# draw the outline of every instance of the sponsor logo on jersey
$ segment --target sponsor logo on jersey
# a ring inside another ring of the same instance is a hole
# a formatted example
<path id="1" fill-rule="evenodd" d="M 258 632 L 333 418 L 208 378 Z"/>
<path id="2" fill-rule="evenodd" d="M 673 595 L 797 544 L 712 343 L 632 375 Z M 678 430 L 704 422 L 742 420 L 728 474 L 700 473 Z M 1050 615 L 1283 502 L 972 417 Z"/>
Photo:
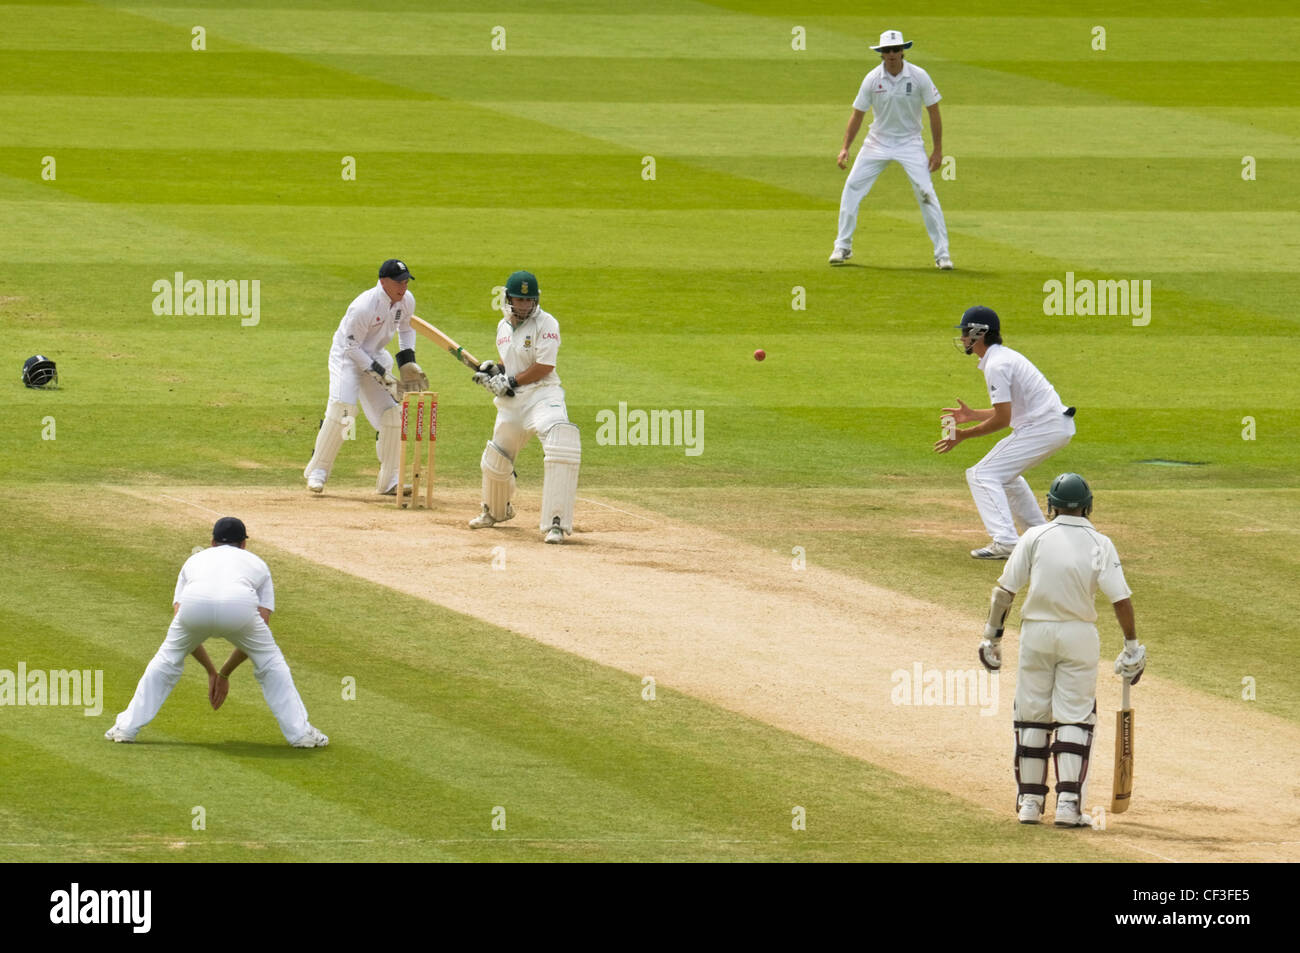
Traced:
<path id="1" fill-rule="evenodd" d="M 559 337 L 558 333 L 554 332 L 544 332 L 540 334 L 540 339 L 545 340 L 554 340 L 558 341 Z"/>

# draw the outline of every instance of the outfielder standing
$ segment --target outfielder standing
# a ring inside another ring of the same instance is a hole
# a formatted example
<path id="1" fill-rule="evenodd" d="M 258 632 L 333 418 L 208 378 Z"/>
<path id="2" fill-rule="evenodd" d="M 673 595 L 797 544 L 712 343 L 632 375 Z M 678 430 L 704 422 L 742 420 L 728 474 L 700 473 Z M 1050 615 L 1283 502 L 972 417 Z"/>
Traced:
<path id="1" fill-rule="evenodd" d="M 1096 530 L 1087 518 L 1092 508 L 1092 493 L 1082 476 L 1066 472 L 1055 479 L 1046 497 L 1051 522 L 1026 530 L 992 592 L 989 618 L 979 650 L 980 660 L 990 672 L 1001 668 L 1001 640 L 1005 619 L 1016 593 L 1028 585 L 1019 641 L 1019 666 L 1013 712 L 1018 817 L 1022 824 L 1038 823 L 1045 806 L 1048 754 L 1053 756 L 1057 785 L 1055 824 L 1062 827 L 1087 826 L 1090 820 L 1084 815 L 1088 766 L 1096 721 L 1096 678 L 1100 651 L 1094 598 L 1099 587 L 1111 603 L 1125 638 L 1125 648 L 1115 662 L 1115 672 L 1135 685 L 1145 669 L 1146 649 L 1136 639 L 1134 612 L 1119 558 L 1110 539 Z"/>
<path id="2" fill-rule="evenodd" d="M 247 532 L 241 519 L 223 516 L 213 527 L 211 546 L 191 556 L 180 569 L 174 594 L 173 617 L 165 640 L 146 669 L 129 704 L 104 736 L 114 742 L 133 742 L 139 730 L 151 722 L 182 675 L 186 656 L 192 653 L 209 674 L 209 701 L 216 710 L 227 696 L 229 674 L 248 657 L 253 660 L 255 676 L 286 740 L 295 747 L 324 747 L 329 739 L 312 725 L 283 656 L 267 624 L 276 604 L 270 570 L 262 559 L 246 550 Z M 202 642 L 216 636 L 234 643 L 235 649 L 220 671 L 215 668 Z"/>
<path id="3" fill-rule="evenodd" d="M 991 544 L 971 552 L 972 557 L 982 559 L 1006 559 L 1017 543 L 1016 519 L 1026 528 L 1044 524 L 1046 520 L 1022 474 L 1068 444 L 1075 433 L 1074 407 L 1066 407 L 1045 377 L 1024 356 L 1002 344 L 999 316 L 991 309 L 977 305 L 965 311 L 958 327 L 963 332 L 957 345 L 965 354 L 978 354 L 992 407 L 975 411 L 959 399 L 957 408 L 943 408 L 945 436 L 934 444 L 935 452 L 946 453 L 965 439 L 988 435 L 1010 427 L 1013 433 L 999 441 L 983 459 L 966 471 L 967 480 L 981 517 L 992 539 Z M 978 420 L 976 427 L 959 430 L 954 425 Z"/>
<path id="4" fill-rule="evenodd" d="M 309 491 L 321 494 L 344 438 L 344 433 L 359 401 L 368 421 L 379 433 L 376 450 L 380 465 L 376 487 L 377 494 L 395 494 L 400 465 L 400 408 L 397 391 L 427 391 L 429 382 L 414 357 L 415 332 L 409 323 L 416 304 L 406 285 L 413 277 L 402 260 L 390 259 L 381 264 L 377 285 L 357 296 L 350 304 L 335 333 L 328 358 L 330 388 L 325 417 L 318 434 L 313 456 L 304 471 Z M 402 378 L 400 386 L 390 373 L 394 359 L 386 349 L 396 333 L 400 349 L 395 357 Z"/>
<path id="5" fill-rule="evenodd" d="M 940 94 L 926 71 L 905 61 L 903 51 L 913 46 L 897 30 L 883 32 L 878 46 L 870 48 L 881 54 L 882 64 L 867 74 L 856 97 L 836 164 L 842 169 L 846 166 L 850 147 L 869 108 L 874 117 L 842 191 L 838 235 L 829 260 L 831 265 L 844 264 L 850 257 L 859 208 L 878 176 L 890 162 L 899 162 L 908 176 L 933 247 L 935 264 L 939 269 L 952 269 L 945 219 L 929 174 L 939 169 L 943 157 Z M 934 151 L 926 157 L 920 119 L 923 105 L 928 113 Z"/>
<path id="6" fill-rule="evenodd" d="M 525 270 L 511 273 L 505 285 L 506 301 L 495 339 L 501 362 L 485 362 L 473 379 L 493 393 L 497 414 L 494 430 L 481 459 L 483 501 L 481 514 L 469 522 L 470 528 L 486 528 L 510 519 L 516 514 L 511 502 L 516 483 L 514 462 L 520 449 L 534 433 L 538 435 L 544 449 L 544 480 L 540 527 L 547 543 L 560 543 L 573 532 L 573 515 L 581 453 L 580 430 L 568 420 L 564 391 L 555 370 L 560 342 L 559 322 L 540 308 L 537 278 Z"/>

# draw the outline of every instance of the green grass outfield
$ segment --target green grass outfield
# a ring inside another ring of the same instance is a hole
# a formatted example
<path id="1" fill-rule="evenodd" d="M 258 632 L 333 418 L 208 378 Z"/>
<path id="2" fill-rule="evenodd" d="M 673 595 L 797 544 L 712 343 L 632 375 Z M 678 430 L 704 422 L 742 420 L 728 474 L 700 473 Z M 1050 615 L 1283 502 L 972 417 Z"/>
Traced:
<path id="1" fill-rule="evenodd" d="M 584 438 L 583 495 L 632 501 L 766 547 L 805 545 L 809 560 L 979 616 L 991 574 L 956 542 L 906 531 L 923 518 L 980 540 L 962 474 L 991 441 L 932 455 L 940 406 L 985 400 L 975 361 L 953 350 L 951 326 L 971 303 L 996 307 L 1009 345 L 1025 352 L 1079 411 L 1076 442 L 1028 476 L 1039 493 L 1058 470 L 1082 471 L 1098 491 L 1096 521 L 1124 555 L 1142 632 L 1161 674 L 1213 697 L 1238 698 L 1243 675 L 1259 678 L 1258 710 L 1300 721 L 1299 643 L 1289 584 L 1299 570 L 1300 481 L 1296 479 L 1300 214 L 1299 22 L 1288 3 L 1149 3 L 1139 19 L 1110 1 L 1074 17 L 1046 16 L 1031 2 L 930 4 L 923 18 L 847 4 L 645 2 L 626 15 L 598 2 L 384 3 L 402 29 L 376 29 L 376 12 L 357 2 L 187 6 L 142 1 L 0 6 L 0 312 L 11 384 L 0 417 L 0 513 L 8 592 L 0 613 L 0 668 L 104 668 L 106 714 L 0 707 L 0 859 L 670 859 L 1057 860 L 1128 856 L 1103 840 L 1069 847 L 950 796 L 663 688 L 656 708 L 626 704 L 638 679 L 270 550 L 281 606 L 275 626 L 310 709 L 335 740 L 326 751 L 290 751 L 248 678 L 218 719 L 204 708 L 196 665 L 134 749 L 100 739 L 163 635 L 178 559 L 198 540 L 133 533 L 133 512 L 97 484 L 296 486 L 327 398 L 326 351 L 343 309 L 391 255 L 410 263 L 418 311 L 482 357 L 491 349 L 493 289 L 516 267 L 534 270 L 565 335 L 559 371 Z M 900 27 L 943 94 L 944 144 L 956 178 L 936 179 L 958 270 L 939 274 L 902 170 L 888 169 L 862 207 L 852 268 L 827 268 L 843 176 L 832 161 L 876 35 Z M 422 340 L 419 359 L 440 392 L 439 480 L 471 486 L 494 410 L 469 377 Z M 599 445 L 596 412 L 628 407 L 704 411 L 704 451 Z M 1044 314 L 1044 282 L 1077 279 L 1151 281 L 1151 321 Z M 259 317 L 154 315 L 152 284 L 174 276 L 260 281 Z M 333 481 L 369 487 L 376 465 L 366 427 L 341 452 Z M 23 359 L 40 351 L 59 362 L 59 392 L 26 391 L 17 382 Z M 542 465 L 535 444 L 519 459 L 520 480 L 535 487 Z M 337 701 L 341 674 L 358 678 L 358 702 Z M 809 808 L 808 832 L 790 831 L 791 805 Z M 490 831 L 493 806 L 507 806 L 507 831 Z M 193 806 L 207 808 L 208 831 L 190 830 Z M 506 27 L 506 50 L 491 50 L 493 27 Z M 1107 50 L 1090 48 L 1096 25 L 1106 27 Z"/>

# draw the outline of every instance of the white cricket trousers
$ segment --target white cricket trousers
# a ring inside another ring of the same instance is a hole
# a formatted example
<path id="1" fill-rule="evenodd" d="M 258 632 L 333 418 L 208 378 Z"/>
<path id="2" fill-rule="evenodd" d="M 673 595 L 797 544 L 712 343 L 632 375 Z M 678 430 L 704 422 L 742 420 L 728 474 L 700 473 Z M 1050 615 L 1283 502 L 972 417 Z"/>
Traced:
<path id="1" fill-rule="evenodd" d="M 967 481 L 983 522 L 991 538 L 998 543 L 1013 546 L 1020 540 L 1014 523 L 1017 518 L 1025 528 L 1045 523 L 1046 519 L 1023 474 L 1069 443 L 1075 433 L 1074 418 L 1061 415 L 1059 423 L 1051 422 L 1015 430 L 996 444 L 985 457 L 966 471 Z"/>
<path id="2" fill-rule="evenodd" d="M 844 185 L 839 216 L 839 232 L 834 246 L 838 249 L 851 250 L 860 205 L 885 167 L 891 162 L 898 162 L 908 176 L 934 250 L 934 258 L 949 256 L 949 243 L 944 216 L 933 186 L 922 141 L 895 146 L 888 146 L 867 138 L 860 149 Z"/>
<path id="3" fill-rule="evenodd" d="M 310 729 L 307 711 L 295 686 L 288 666 L 268 627 L 259 614 L 256 595 L 242 587 L 222 588 L 191 585 L 186 589 L 179 610 L 172 620 L 165 640 L 147 667 L 127 708 L 117 716 L 115 726 L 130 738 L 151 722 L 182 675 L 186 657 L 208 638 L 224 638 L 245 652 L 253 665 L 254 675 L 285 739 L 291 743 L 303 737 Z"/>
<path id="4" fill-rule="evenodd" d="M 514 398 L 498 397 L 493 400 L 498 410 L 491 441 L 513 461 L 530 437 L 536 433 L 542 440 L 555 424 L 569 422 L 564 390 L 559 384 L 548 384 L 523 393 Z"/>

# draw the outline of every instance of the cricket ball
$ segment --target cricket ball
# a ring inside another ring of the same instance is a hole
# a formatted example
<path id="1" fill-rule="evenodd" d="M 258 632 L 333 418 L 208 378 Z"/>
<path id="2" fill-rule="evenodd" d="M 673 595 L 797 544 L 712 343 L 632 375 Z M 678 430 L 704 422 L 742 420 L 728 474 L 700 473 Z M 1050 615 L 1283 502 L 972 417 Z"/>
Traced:
<path id="1" fill-rule="evenodd" d="M 766 355 L 765 351 L 762 349 L 757 349 L 754 353 L 754 359 L 757 361 L 762 361 L 765 359 Z"/>

